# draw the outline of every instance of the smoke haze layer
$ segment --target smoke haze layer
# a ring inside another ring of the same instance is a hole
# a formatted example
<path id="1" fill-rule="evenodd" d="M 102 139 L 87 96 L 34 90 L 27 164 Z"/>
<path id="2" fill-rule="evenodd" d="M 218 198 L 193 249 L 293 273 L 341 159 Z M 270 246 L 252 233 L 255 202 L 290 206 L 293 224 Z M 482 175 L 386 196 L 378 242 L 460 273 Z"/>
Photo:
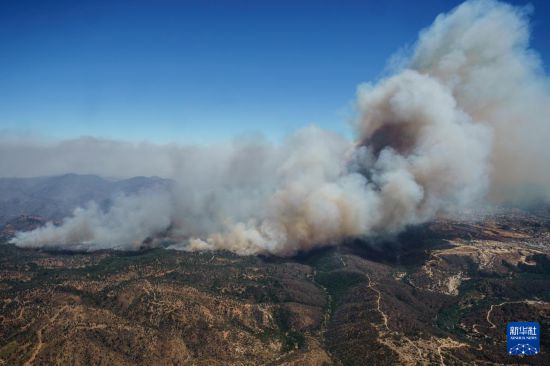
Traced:
<path id="1" fill-rule="evenodd" d="M 0 169 L 4 174 L 23 176 L 80 172 L 110 176 L 157 175 L 173 179 L 177 183 L 172 192 L 144 192 L 130 197 L 120 196 L 107 212 L 93 204 L 79 209 L 60 226 L 49 225 L 31 232 L 21 232 L 12 240 L 19 246 L 50 246 L 93 250 L 100 248 L 135 249 L 145 240 L 169 229 L 171 237 L 180 239 L 176 247 L 191 250 L 227 249 L 240 254 L 268 253 L 278 255 L 289 255 L 318 246 L 335 245 L 347 237 L 393 234 L 410 225 L 426 222 L 441 212 L 469 207 L 486 199 L 495 202 L 524 199 L 528 197 L 550 197 L 550 170 L 546 167 L 550 152 L 546 139 L 550 137 L 548 80 L 537 55 L 529 47 L 528 10 L 493 1 L 467 1 L 447 14 L 440 15 L 430 27 L 422 31 L 411 55 L 405 60 L 403 68 L 377 83 L 360 85 L 357 97 L 356 141 L 350 141 L 336 134 L 311 126 L 299 131 L 280 144 L 247 138 L 209 146 L 162 146 L 145 143 L 137 144 L 89 138 L 53 142 L 1 140 L 0 158 Z"/>

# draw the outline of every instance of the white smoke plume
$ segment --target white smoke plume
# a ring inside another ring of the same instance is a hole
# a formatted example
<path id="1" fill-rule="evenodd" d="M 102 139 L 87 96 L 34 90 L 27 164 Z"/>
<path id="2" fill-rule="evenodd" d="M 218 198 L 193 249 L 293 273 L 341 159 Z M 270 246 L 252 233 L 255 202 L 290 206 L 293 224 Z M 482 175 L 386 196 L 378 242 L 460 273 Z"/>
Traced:
<path id="1" fill-rule="evenodd" d="M 16 244 L 28 247 L 46 247 L 61 248 L 69 250 L 97 250 L 111 248 L 115 249 L 136 250 L 142 248 L 144 240 L 165 230 L 170 224 L 172 216 L 170 210 L 169 197 L 166 193 L 151 192 L 140 196 L 118 197 L 107 212 L 102 211 L 93 201 L 85 208 L 77 208 L 72 216 L 65 219 L 62 226 L 58 227 L 50 222 L 44 226 L 29 232 L 19 232 L 15 239 Z"/>
<path id="2" fill-rule="evenodd" d="M 376 83 L 361 85 L 358 94 L 357 142 L 311 126 L 299 131 L 279 146 L 253 139 L 209 146 L 161 146 L 86 139 L 44 145 L 1 142 L 2 157 L 16 149 L 20 159 L 37 159 L 45 174 L 78 168 L 86 172 L 110 176 L 154 174 L 172 178 L 178 183 L 170 197 L 144 194 L 120 198 L 107 213 L 92 205 L 78 210 L 60 226 L 49 225 L 28 233 L 19 233 L 13 241 L 20 246 L 55 246 L 83 249 L 113 248 L 130 249 L 170 227 L 171 234 L 182 242 L 177 246 L 189 250 L 227 249 L 242 254 L 270 253 L 277 255 L 289 255 L 318 246 L 339 244 L 344 238 L 398 232 L 407 226 L 428 221 L 441 212 L 470 206 L 488 196 L 491 201 L 522 199 L 529 188 L 531 195 L 550 197 L 550 171 L 546 166 L 550 158 L 550 120 L 549 84 L 538 56 L 529 47 L 528 10 L 489 0 L 466 2 L 447 14 L 438 16 L 433 25 L 422 32 L 411 56 L 395 74 Z M 24 163 L 0 160 L 0 170 L 27 176 Z"/>
<path id="3" fill-rule="evenodd" d="M 486 125 L 493 131 L 494 139 L 491 157 L 491 198 L 499 200 L 509 199 L 511 195 L 528 194 L 525 190 L 529 189 L 534 196 L 542 194 L 548 197 L 550 193 L 550 170 L 547 163 L 550 156 L 550 150 L 547 141 L 550 136 L 550 84 L 538 54 L 529 47 L 530 30 L 528 17 L 531 8 L 516 7 L 494 1 L 471 1 L 463 4 L 449 14 L 438 16 L 433 25 L 421 34 L 409 67 L 434 78 L 450 89 L 458 105 L 477 123 Z"/>

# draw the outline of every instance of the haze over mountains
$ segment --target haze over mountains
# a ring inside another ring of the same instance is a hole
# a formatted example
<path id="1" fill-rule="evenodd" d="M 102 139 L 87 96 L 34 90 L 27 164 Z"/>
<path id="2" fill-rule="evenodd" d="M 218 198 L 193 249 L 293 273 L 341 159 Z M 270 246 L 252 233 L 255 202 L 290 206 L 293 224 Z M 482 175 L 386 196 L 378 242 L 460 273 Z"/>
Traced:
<path id="1" fill-rule="evenodd" d="M 119 180 L 102 178 L 96 175 L 65 174 L 57 176 L 28 178 L 0 178 L 0 227 L 4 225 L 11 220 L 21 215 L 39 216 L 45 219 L 58 221 L 73 214 L 76 208 L 85 206 L 91 202 L 95 202 L 103 209 L 108 209 L 115 198 L 124 195 L 131 195 L 146 191 L 169 190 L 172 183 L 168 180 L 156 177 L 136 177 Z"/>

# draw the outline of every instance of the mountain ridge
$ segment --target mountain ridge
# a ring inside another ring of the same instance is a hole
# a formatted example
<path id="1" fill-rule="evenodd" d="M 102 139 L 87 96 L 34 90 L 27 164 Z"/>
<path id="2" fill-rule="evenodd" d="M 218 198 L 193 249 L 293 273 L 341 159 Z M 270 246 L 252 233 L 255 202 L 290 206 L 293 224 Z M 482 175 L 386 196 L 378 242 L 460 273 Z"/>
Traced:
<path id="1" fill-rule="evenodd" d="M 23 215 L 40 216 L 50 221 L 63 219 L 71 214 L 75 208 L 83 206 L 93 200 L 102 207 L 108 208 L 112 199 L 119 195 L 131 195 L 144 190 L 170 190 L 173 183 L 171 180 L 154 176 L 150 177 L 139 176 L 123 179 L 112 179 L 90 174 L 84 175 L 70 173 L 61 175 L 24 178 L 12 177 L 0 178 L 0 226 L 4 225 L 10 221 Z"/>

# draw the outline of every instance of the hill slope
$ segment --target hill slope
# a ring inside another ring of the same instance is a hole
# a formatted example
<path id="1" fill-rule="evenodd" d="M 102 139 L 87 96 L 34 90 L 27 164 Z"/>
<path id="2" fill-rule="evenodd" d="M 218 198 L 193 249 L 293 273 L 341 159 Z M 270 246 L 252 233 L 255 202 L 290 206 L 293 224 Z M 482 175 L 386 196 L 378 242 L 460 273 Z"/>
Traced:
<path id="1" fill-rule="evenodd" d="M 373 243 L 357 240 L 336 248 L 329 248 L 287 259 L 238 256 L 224 252 L 187 253 L 161 249 L 132 253 L 107 251 L 75 254 L 24 249 L 0 244 L 0 365 L 49 364 L 147 365 L 151 364 L 194 365 L 396 365 L 490 365 L 513 364 L 549 365 L 550 359 L 550 321 L 550 217 L 509 209 L 474 222 L 446 219 L 407 231 L 393 242 Z M 507 321 L 537 321 L 541 324 L 542 350 L 538 356 L 520 358 L 506 355 L 505 332 Z"/>

